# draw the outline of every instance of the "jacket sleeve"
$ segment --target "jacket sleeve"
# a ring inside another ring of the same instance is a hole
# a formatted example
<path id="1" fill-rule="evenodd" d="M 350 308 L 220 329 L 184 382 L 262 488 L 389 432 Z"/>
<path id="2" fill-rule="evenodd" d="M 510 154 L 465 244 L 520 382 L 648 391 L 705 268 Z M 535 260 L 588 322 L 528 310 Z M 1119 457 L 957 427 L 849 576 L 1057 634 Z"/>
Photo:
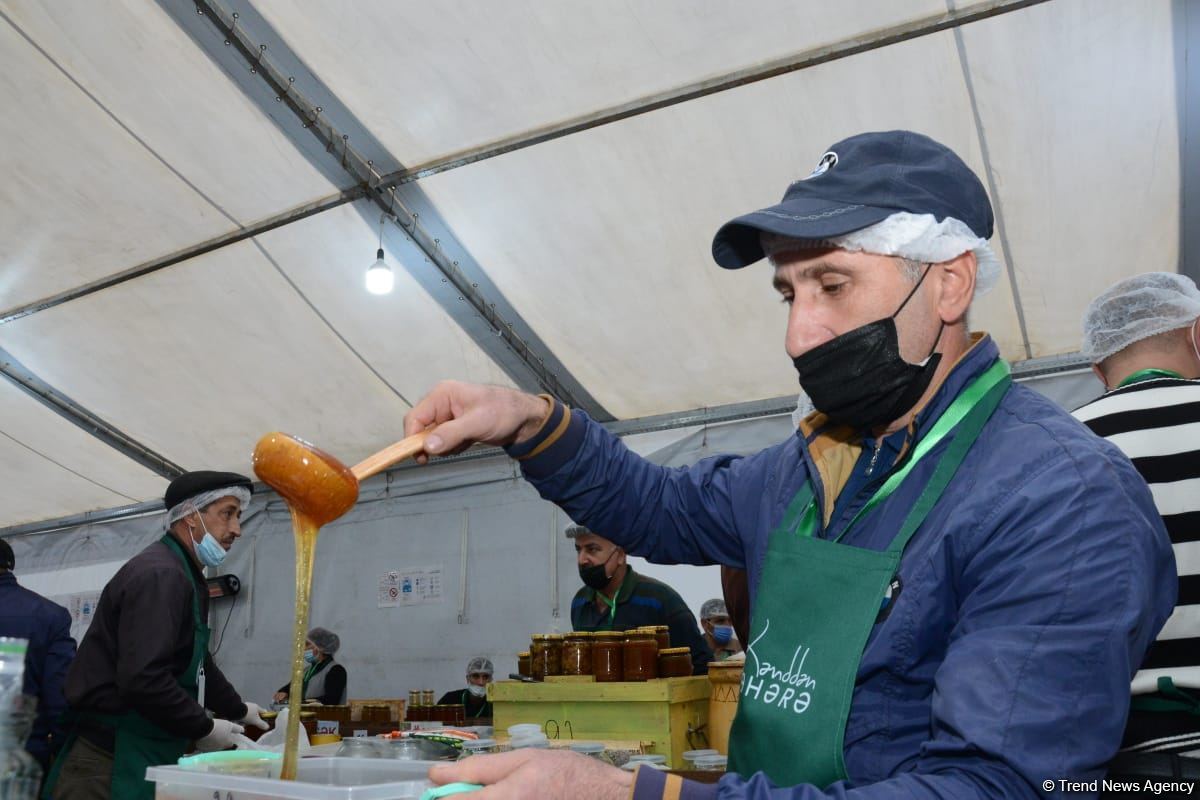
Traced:
<path id="1" fill-rule="evenodd" d="M 583 412 L 569 409 L 557 402 L 546 423 L 532 439 L 507 448 L 507 452 L 519 461 L 525 476 L 542 497 L 560 505 L 572 519 L 601 533 L 630 553 L 658 563 L 743 565 L 745 555 L 738 535 L 739 521 L 734 512 L 736 492 L 742 491 L 760 497 L 764 480 L 762 457 L 715 456 L 686 468 L 665 468 L 641 458 Z M 753 525 L 753 519 L 742 519 L 745 526 Z"/>
<path id="2" fill-rule="evenodd" d="M 63 742 L 64 736 L 63 715 L 67 708 L 64 692 L 64 685 L 67 671 L 76 654 L 76 644 L 70 633 L 71 618 L 68 610 L 56 606 L 52 612 L 48 627 L 48 644 L 41 688 L 38 701 L 39 709 L 47 713 L 50 723 L 50 752 L 55 754 Z"/>
<path id="3" fill-rule="evenodd" d="M 238 693 L 217 666 L 210 653 L 205 655 L 206 691 L 205 704 L 218 717 L 225 719 L 236 721 L 246 717 L 248 709 Z"/>
<path id="4" fill-rule="evenodd" d="M 928 735 L 907 770 L 871 784 L 775 787 L 760 773 L 747 779 L 728 774 L 716 785 L 681 784 L 672 788 L 662 776 L 643 769 L 637 776 L 633 800 L 660 797 L 783 800 L 919 798 L 948 800 L 1053 797 L 1095 797 L 1087 792 L 1067 793 L 1061 781 L 1090 781 L 1101 777 L 1120 740 L 1129 702 L 1129 681 L 1175 603 L 1174 556 L 1149 494 L 1127 462 L 1097 458 L 1077 462 L 1068 455 L 1027 465 L 1024 483 L 1002 493 L 984 518 L 972 521 L 946 555 L 951 568 L 947 578 L 958 606 L 947 618 L 949 649 L 935 676 Z"/>
<path id="5" fill-rule="evenodd" d="M 122 644 L 117 656 L 115 682 L 119 698 L 124 706 L 136 711 L 171 735 L 191 739 L 199 739 L 211 732 L 212 724 L 205 711 L 179 684 L 173 672 L 175 650 L 181 628 L 191 628 L 192 583 L 172 570 L 147 570 L 131 577 L 120 602 L 117 639 Z"/>

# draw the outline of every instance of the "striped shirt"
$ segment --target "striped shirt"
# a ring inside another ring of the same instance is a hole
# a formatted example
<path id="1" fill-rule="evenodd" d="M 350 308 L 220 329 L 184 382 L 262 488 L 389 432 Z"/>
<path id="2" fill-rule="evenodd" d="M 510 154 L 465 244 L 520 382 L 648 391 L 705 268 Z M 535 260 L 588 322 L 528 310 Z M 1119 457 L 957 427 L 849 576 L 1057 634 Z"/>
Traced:
<path id="1" fill-rule="evenodd" d="M 1133 680 L 1132 690 L 1135 695 L 1155 691 L 1159 676 L 1169 676 L 1176 686 L 1200 690 L 1200 380 L 1153 378 L 1118 388 L 1075 411 L 1074 416 L 1124 452 L 1147 482 L 1172 543 L 1179 577 L 1179 594 L 1175 608 Z"/>

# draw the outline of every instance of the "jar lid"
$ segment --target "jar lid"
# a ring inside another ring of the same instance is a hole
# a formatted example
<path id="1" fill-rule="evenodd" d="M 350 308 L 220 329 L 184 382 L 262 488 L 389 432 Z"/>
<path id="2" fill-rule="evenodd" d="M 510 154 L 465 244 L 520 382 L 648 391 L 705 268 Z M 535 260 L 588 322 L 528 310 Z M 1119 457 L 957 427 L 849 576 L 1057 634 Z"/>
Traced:
<path id="1" fill-rule="evenodd" d="M 676 647 L 660 649 L 659 652 L 660 655 L 690 655 L 690 647 L 686 646 L 681 647 Z"/>
<path id="2" fill-rule="evenodd" d="M 575 638 L 582 638 L 584 639 L 593 637 L 593 632 L 587 631 L 574 631 L 576 632 L 569 633 L 564 636 L 568 639 Z"/>
<path id="3" fill-rule="evenodd" d="M 528 651 L 518 652 L 518 658 L 522 658 L 522 657 L 526 658 L 530 657 L 530 652 Z"/>
<path id="4" fill-rule="evenodd" d="M 571 742 L 569 745 L 569 751 L 586 754 L 601 753 L 605 750 L 605 744 L 598 742 Z"/>
<path id="5" fill-rule="evenodd" d="M 724 768 L 727 764 L 727 757 L 723 755 L 706 755 L 697 757 L 693 762 L 697 768 L 712 767 L 719 767 Z"/>
<path id="6" fill-rule="evenodd" d="M 656 631 L 669 631 L 669 626 L 665 625 L 655 625 L 653 626 L 647 626 L 652 629 Z"/>
<path id="7" fill-rule="evenodd" d="M 654 639 L 654 632 L 649 630 L 639 629 L 624 632 L 627 639 Z"/>
<path id="8" fill-rule="evenodd" d="M 665 755 L 657 754 L 643 754 L 639 755 L 632 755 L 629 759 L 630 762 L 639 762 L 657 764 L 665 764 L 667 759 Z"/>
<path id="9" fill-rule="evenodd" d="M 532 637 L 532 641 L 538 642 L 539 641 L 549 641 L 562 640 L 564 635 L 552 633 L 550 634 L 534 634 Z"/>
<path id="10" fill-rule="evenodd" d="M 594 633 L 594 637 L 600 639 L 623 639 L 626 634 L 621 631 L 599 631 Z"/>
<path id="11" fill-rule="evenodd" d="M 462 748 L 465 750 L 471 750 L 488 749 L 496 746 L 496 740 L 488 738 L 489 739 L 467 740 L 462 743 Z"/>
<path id="12" fill-rule="evenodd" d="M 681 757 L 686 760 L 693 761 L 699 757 L 711 755 L 719 755 L 718 751 L 714 749 L 698 749 L 683 752 Z"/>

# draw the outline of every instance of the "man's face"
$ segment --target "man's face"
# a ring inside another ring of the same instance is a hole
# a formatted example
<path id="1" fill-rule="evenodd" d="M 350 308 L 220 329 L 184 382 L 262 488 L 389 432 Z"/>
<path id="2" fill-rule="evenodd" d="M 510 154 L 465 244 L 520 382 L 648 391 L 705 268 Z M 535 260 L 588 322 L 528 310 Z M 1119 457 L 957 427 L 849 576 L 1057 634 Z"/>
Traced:
<path id="1" fill-rule="evenodd" d="M 479 686 L 485 686 L 492 681 L 492 674 L 485 672 L 472 672 L 467 675 L 468 683 Z"/>
<path id="2" fill-rule="evenodd" d="M 204 522 L 203 528 L 198 522 L 190 526 L 194 541 L 203 539 L 205 528 L 227 552 L 231 549 L 233 542 L 241 535 L 240 524 L 241 509 L 238 500 L 232 497 L 224 497 L 212 503 L 199 513 Z"/>
<path id="3" fill-rule="evenodd" d="M 584 534 L 575 538 L 575 547 L 577 555 L 577 564 L 581 567 L 604 564 L 606 568 L 606 573 L 611 575 L 613 570 L 621 563 L 621 556 L 613 557 L 616 547 L 612 542 L 594 534 Z"/>
<path id="4" fill-rule="evenodd" d="M 702 624 L 706 633 L 711 635 L 715 626 L 731 626 L 731 621 L 729 615 L 713 615 L 702 620 Z"/>
<path id="5" fill-rule="evenodd" d="M 785 343 L 788 355 L 793 359 L 838 336 L 868 323 L 894 315 L 915 284 L 906 275 L 901 259 L 893 257 L 833 249 L 804 249 L 779 254 L 775 257 L 774 286 L 789 307 Z M 931 295 L 931 274 L 895 318 L 902 357 L 911 363 L 918 363 L 927 357 L 936 339 L 939 322 Z"/>

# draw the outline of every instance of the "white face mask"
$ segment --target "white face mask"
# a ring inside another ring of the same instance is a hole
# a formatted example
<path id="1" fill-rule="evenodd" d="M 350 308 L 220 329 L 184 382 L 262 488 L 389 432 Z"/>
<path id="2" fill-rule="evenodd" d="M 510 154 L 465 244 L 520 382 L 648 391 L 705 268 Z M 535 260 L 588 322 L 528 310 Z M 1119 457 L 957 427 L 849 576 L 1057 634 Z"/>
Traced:
<path id="1" fill-rule="evenodd" d="M 197 516 L 205 533 L 204 537 L 198 544 L 192 538 L 193 549 L 199 561 L 205 566 L 214 568 L 220 565 L 226 557 L 227 553 L 217 540 L 208 532 L 201 513 L 197 511 Z"/>
<path id="2" fill-rule="evenodd" d="M 486 694 L 486 686 L 482 686 L 471 683 L 468 683 L 467 689 L 474 697 L 484 697 Z"/>

